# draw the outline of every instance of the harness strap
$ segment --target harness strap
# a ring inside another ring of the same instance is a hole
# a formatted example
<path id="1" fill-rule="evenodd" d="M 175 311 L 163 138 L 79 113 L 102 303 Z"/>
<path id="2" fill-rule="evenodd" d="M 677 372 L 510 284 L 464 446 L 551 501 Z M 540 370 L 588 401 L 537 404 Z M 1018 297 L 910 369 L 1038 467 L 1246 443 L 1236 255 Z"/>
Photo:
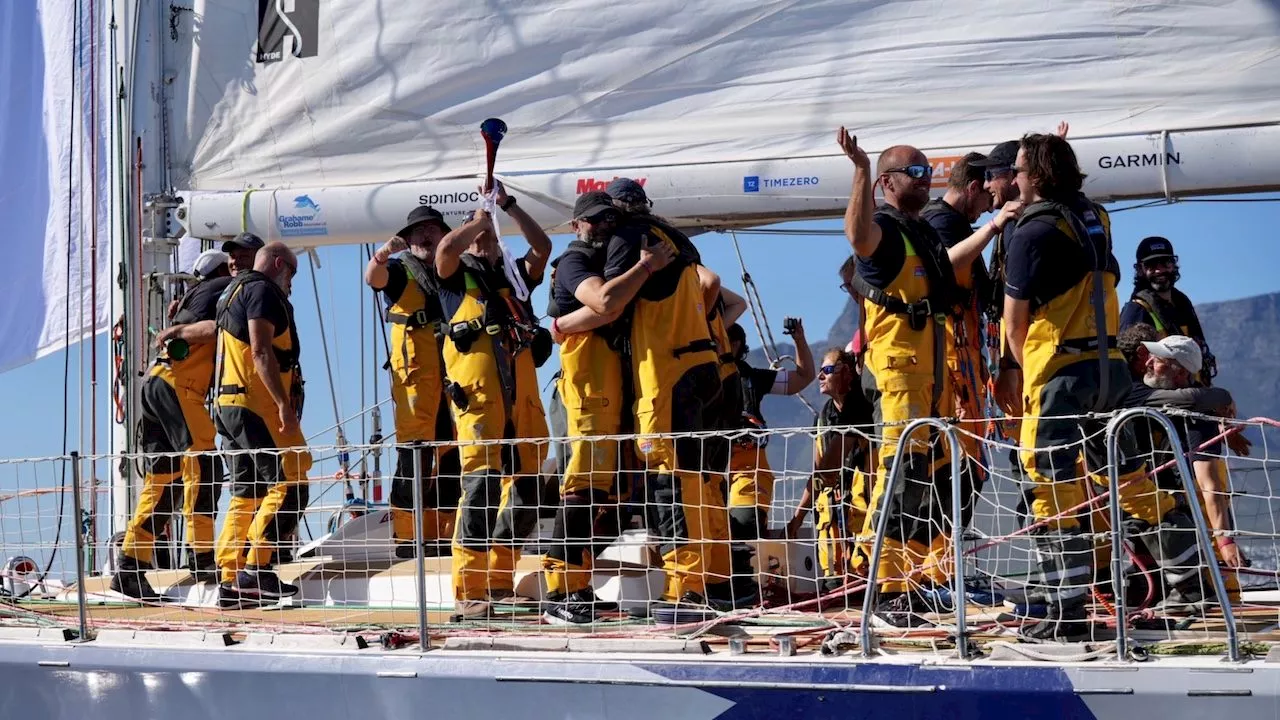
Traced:
<path id="1" fill-rule="evenodd" d="M 716 343 L 709 338 L 706 338 L 693 341 L 686 345 L 676 348 L 672 350 L 673 355 L 678 358 L 686 354 L 705 351 L 715 351 L 718 349 Z"/>

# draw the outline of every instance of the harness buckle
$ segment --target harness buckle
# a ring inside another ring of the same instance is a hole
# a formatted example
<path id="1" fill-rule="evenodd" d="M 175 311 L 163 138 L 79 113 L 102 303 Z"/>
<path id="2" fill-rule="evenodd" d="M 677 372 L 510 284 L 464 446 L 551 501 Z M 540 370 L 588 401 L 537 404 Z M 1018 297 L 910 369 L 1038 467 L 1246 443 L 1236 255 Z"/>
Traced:
<path id="1" fill-rule="evenodd" d="M 415 328 L 429 327 L 432 323 L 431 319 L 425 309 L 420 309 L 411 314 L 410 318 Z"/>
<path id="2" fill-rule="evenodd" d="M 907 315 L 909 327 L 914 331 L 921 331 L 925 329 L 928 319 L 934 315 L 930 301 L 927 297 L 920 301 L 908 305 L 908 310 Z"/>

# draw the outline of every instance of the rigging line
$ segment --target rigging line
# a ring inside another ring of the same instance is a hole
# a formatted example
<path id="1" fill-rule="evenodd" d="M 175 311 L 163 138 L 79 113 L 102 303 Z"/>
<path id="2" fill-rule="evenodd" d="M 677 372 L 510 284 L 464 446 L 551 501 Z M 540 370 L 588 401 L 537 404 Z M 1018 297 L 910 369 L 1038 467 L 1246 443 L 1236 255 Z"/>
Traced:
<path id="1" fill-rule="evenodd" d="M 308 250 L 307 254 L 311 272 L 311 278 L 319 325 L 326 370 L 337 432 L 340 441 L 338 444 L 344 444 L 345 439 L 343 435 L 342 420 L 338 407 L 328 346 L 328 342 L 319 295 L 314 250 Z"/>
<path id="2" fill-rule="evenodd" d="M 67 478 L 67 460 L 69 436 L 70 390 L 69 383 L 71 334 L 71 311 L 69 301 L 64 310 L 64 328 L 65 334 L 63 380 L 64 384 L 63 401 L 62 455 L 64 460 L 61 469 L 59 500 L 54 542 L 48 561 L 41 574 L 39 583 L 32 583 L 29 590 L 16 599 L 21 599 L 46 579 L 58 555 L 65 509 Z M 74 100 L 77 86 L 76 60 L 79 54 L 73 51 L 71 58 L 71 93 L 72 110 L 69 121 L 67 173 L 67 206 L 68 214 L 66 228 L 67 245 L 66 249 L 65 276 L 69 288 L 71 265 L 72 221 L 72 199 L 74 190 L 72 182 L 72 167 L 75 143 L 74 129 L 75 125 Z M 72 48 L 77 48 L 80 39 L 79 26 L 81 2 L 77 2 L 75 6 L 72 35 Z M 78 529 L 80 518 L 72 518 L 73 526 Z"/>
<path id="3" fill-rule="evenodd" d="M 745 297 L 762 344 L 762 350 L 773 368 L 783 360 L 791 357 L 780 355 L 777 350 L 777 343 L 768 324 L 763 302 L 758 289 L 747 268 L 735 230 L 729 230 L 740 265 Z M 818 412 L 804 396 L 798 393 L 794 396 L 813 414 Z M 768 340 L 764 339 L 767 333 Z M 757 305 L 759 313 L 757 318 Z"/>

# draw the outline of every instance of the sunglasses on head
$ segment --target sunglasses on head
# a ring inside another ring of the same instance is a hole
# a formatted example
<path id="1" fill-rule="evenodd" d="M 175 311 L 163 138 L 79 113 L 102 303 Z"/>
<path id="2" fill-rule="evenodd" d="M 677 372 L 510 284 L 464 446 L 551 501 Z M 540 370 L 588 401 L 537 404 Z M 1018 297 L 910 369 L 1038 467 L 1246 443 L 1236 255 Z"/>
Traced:
<path id="1" fill-rule="evenodd" d="M 928 165 L 916 164 L 901 167 L 888 169 L 885 173 L 902 173 L 915 180 L 931 178 L 933 173 L 932 167 Z"/>
<path id="2" fill-rule="evenodd" d="M 984 173 L 985 180 L 990 181 L 1008 173 L 1012 172 L 1013 168 L 1005 166 L 1007 167 L 997 167 L 987 168 Z"/>

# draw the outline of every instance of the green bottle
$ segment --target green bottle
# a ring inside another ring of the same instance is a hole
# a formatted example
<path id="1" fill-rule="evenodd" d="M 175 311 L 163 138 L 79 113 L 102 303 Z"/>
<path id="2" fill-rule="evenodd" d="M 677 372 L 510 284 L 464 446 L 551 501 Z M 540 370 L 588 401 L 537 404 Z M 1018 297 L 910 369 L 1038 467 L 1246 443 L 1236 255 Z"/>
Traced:
<path id="1" fill-rule="evenodd" d="M 164 351 L 167 357 L 171 360 L 182 360 L 189 356 L 190 350 L 190 346 L 188 342 L 181 338 L 175 337 L 169 339 L 165 342 Z M 149 332 L 154 336 L 158 334 L 154 327 L 148 327 Z"/>

